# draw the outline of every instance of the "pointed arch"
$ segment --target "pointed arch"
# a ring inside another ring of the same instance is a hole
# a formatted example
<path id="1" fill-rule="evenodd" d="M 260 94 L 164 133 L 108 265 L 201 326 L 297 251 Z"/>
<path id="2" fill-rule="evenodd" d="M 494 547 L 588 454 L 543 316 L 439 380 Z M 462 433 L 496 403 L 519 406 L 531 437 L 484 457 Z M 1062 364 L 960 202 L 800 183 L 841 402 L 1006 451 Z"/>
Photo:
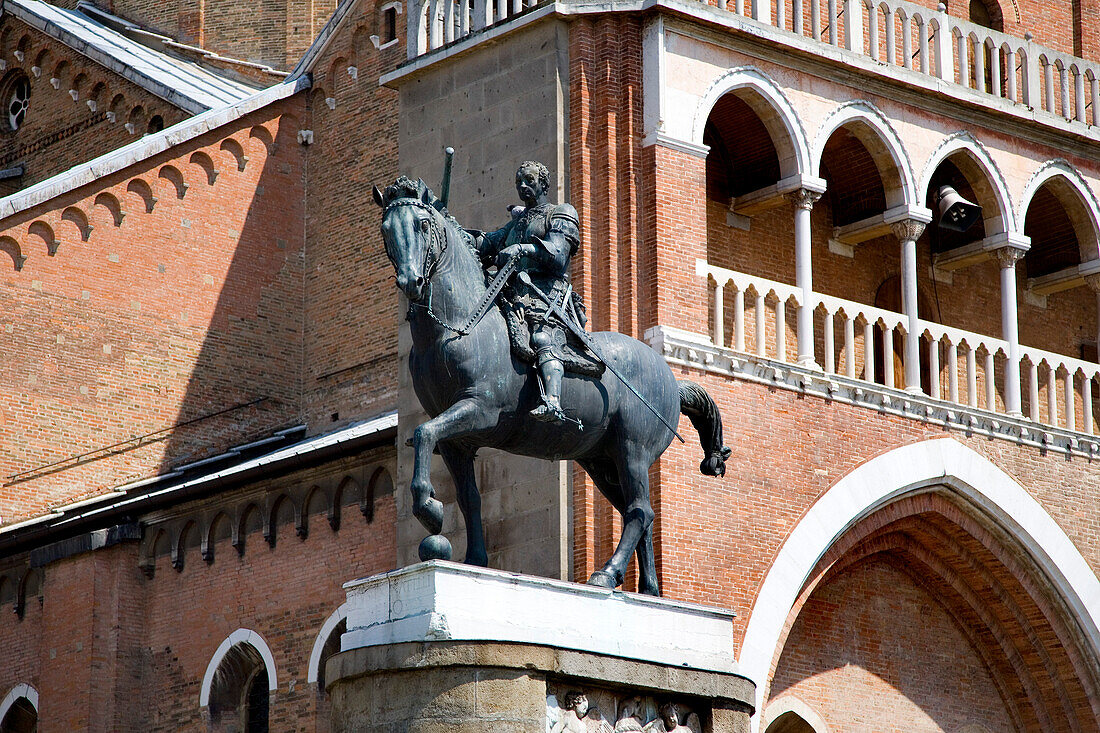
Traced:
<path id="1" fill-rule="evenodd" d="M 831 733 L 831 730 L 824 719 L 810 706 L 793 694 L 785 694 L 770 703 L 764 712 L 762 725 L 768 733 L 787 733 L 791 731 L 801 731 L 812 730 L 812 733 Z"/>
<path id="2" fill-rule="evenodd" d="M 757 710 L 762 708 L 772 663 L 778 653 L 788 613 L 820 560 L 844 533 L 885 505 L 941 485 L 970 502 L 1020 546 L 1071 613 L 1093 655 L 1100 653 L 1100 581 L 1068 536 L 1039 503 L 1018 482 L 988 459 L 952 438 L 939 438 L 899 447 L 866 462 L 841 479 L 812 506 L 787 537 L 763 581 L 747 626 L 739 660 L 739 671 L 757 683 Z M 754 731 L 759 729 L 759 718 L 754 720 Z"/>
<path id="3" fill-rule="evenodd" d="M 338 607 L 323 623 L 315 639 L 307 666 L 307 683 L 313 684 L 318 682 L 321 678 L 321 665 L 326 661 L 323 656 L 326 647 L 341 621 L 346 621 L 348 614 L 348 605 L 346 602 Z"/>
<path id="4" fill-rule="evenodd" d="M 917 195 L 913 167 L 900 136 L 883 113 L 872 103 L 862 100 L 856 100 L 839 105 L 825 120 L 816 135 L 811 152 L 811 175 L 818 176 L 825 147 L 833 133 L 842 127 L 848 127 L 866 148 L 876 163 L 886 191 L 887 207 L 893 207 L 901 205 L 924 206 Z"/>
<path id="5" fill-rule="evenodd" d="M 1064 183 L 1078 198 L 1087 216 L 1089 232 L 1077 231 L 1083 262 L 1100 258 L 1100 204 L 1087 182 L 1078 170 L 1064 159 L 1052 159 L 1042 164 L 1031 176 L 1024 188 L 1017 213 L 1017 220 L 1022 224 L 1026 222 L 1027 212 L 1036 193 L 1043 185 L 1056 180 Z"/>
<path id="6" fill-rule="evenodd" d="M 783 177 L 809 174 L 811 170 L 811 161 L 808 137 L 793 106 L 773 80 L 755 67 L 745 66 L 728 70 L 712 82 L 698 103 L 692 125 L 691 143 L 702 147 L 706 122 L 718 100 L 727 94 L 743 90 L 750 91 L 745 100 L 761 118 L 779 152 L 781 173 Z"/>
<path id="7" fill-rule="evenodd" d="M 925 165 L 917 185 L 917 194 L 922 196 L 926 195 L 935 172 L 941 163 L 961 153 L 983 175 L 983 181 L 989 188 L 988 192 L 996 202 L 1001 222 L 996 222 L 988 213 L 984 214 L 987 235 L 1000 232 L 1023 233 L 1016 218 L 1008 185 L 1002 171 L 988 151 L 969 131 L 958 131 L 945 137 L 932 153 Z M 977 187 L 983 182 L 970 181 L 972 186 Z"/>
<path id="8" fill-rule="evenodd" d="M 2 722 L 9 711 L 20 699 L 26 699 L 34 709 L 37 714 L 39 707 L 39 695 L 37 690 L 29 684 L 25 683 L 20 683 L 15 685 L 11 688 L 0 702 L 0 722 Z"/>
<path id="9" fill-rule="evenodd" d="M 257 632 L 243 628 L 239 628 L 223 640 L 211 658 L 206 670 L 200 689 L 199 706 L 204 707 L 209 705 L 215 674 L 223 661 L 235 646 L 249 646 L 257 652 L 267 670 L 268 682 L 268 691 L 275 691 L 278 686 L 276 668 L 272 652 L 263 637 Z"/>

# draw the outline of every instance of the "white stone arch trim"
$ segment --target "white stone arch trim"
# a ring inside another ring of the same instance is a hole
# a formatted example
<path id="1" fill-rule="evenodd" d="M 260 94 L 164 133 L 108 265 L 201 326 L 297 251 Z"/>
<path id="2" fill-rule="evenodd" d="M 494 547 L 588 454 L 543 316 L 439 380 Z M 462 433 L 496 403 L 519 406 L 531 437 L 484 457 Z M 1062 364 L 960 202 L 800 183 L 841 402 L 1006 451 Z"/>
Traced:
<path id="1" fill-rule="evenodd" d="M 1100 240 L 1100 204 L 1087 182 L 1079 171 L 1067 161 L 1063 159 L 1052 159 L 1043 163 L 1032 175 L 1025 186 L 1019 205 L 1017 216 L 1021 229 L 1025 226 L 1027 211 L 1035 194 L 1041 186 L 1056 177 L 1062 177 L 1078 194 L 1087 211 L 1092 229 L 1091 253 L 1093 256 L 1085 259 L 1097 259 L 1100 255 L 1098 244 Z"/>
<path id="2" fill-rule="evenodd" d="M 264 661 L 267 670 L 269 691 L 275 691 L 278 686 L 274 658 L 270 649 L 266 642 L 259 633 L 242 628 L 231 633 L 219 646 L 212 657 L 205 672 L 200 691 L 199 707 L 206 707 L 209 703 L 211 689 L 215 673 L 222 660 L 233 646 L 242 643 L 248 644 L 257 650 Z"/>
<path id="3" fill-rule="evenodd" d="M 912 164 L 901 137 L 887 118 L 876 105 L 865 100 L 853 100 L 840 105 L 827 116 L 819 129 L 811 150 L 811 164 L 810 175 L 820 176 L 820 166 L 824 148 L 830 137 L 837 129 L 851 122 L 862 122 L 875 131 L 892 158 L 900 180 L 901 194 L 901 201 L 891 201 L 890 190 L 886 191 L 888 207 L 904 204 L 911 206 L 924 207 L 923 201 L 918 198 L 915 187 L 915 177 Z"/>
<path id="4" fill-rule="evenodd" d="M 20 683 L 11 688 L 0 703 L 0 721 L 2 721 L 16 701 L 22 698 L 26 698 L 31 704 L 37 713 L 39 706 L 39 696 L 37 690 L 27 683 Z"/>
<path id="5" fill-rule="evenodd" d="M 794 107 L 776 82 L 763 72 L 751 65 L 729 69 L 713 80 L 697 104 L 692 130 L 691 143 L 702 147 L 705 127 L 711 112 L 721 97 L 741 89 L 749 89 L 757 93 L 774 108 L 785 129 L 794 152 L 797 171 L 784 171 L 781 175 L 810 175 L 810 155 L 809 138 Z"/>
<path id="6" fill-rule="evenodd" d="M 939 165 L 956 153 L 962 151 L 969 153 L 972 159 L 984 172 L 997 200 L 1006 232 L 1022 234 L 1022 226 L 1016 218 L 1009 186 L 1001 170 L 987 148 L 968 131 L 958 131 L 945 137 L 929 157 L 916 188 L 917 195 L 923 195 L 928 189 L 931 179 Z"/>
<path id="7" fill-rule="evenodd" d="M 1071 610 L 1093 652 L 1100 653 L 1100 581 L 1064 531 L 1022 485 L 988 459 L 952 438 L 939 438 L 896 448 L 859 466 L 829 489 L 810 509 L 790 533 L 763 581 L 749 620 L 739 658 L 739 672 L 757 684 L 757 710 L 762 710 L 767 682 L 787 618 L 811 572 L 830 547 L 851 527 L 887 504 L 934 486 L 944 486 L 969 500 L 1021 544 Z M 759 730 L 759 715 L 754 717 L 753 731 Z"/>
<path id="8" fill-rule="evenodd" d="M 321 655 L 329 638 L 340 621 L 346 619 L 348 614 L 348 605 L 346 602 L 338 607 L 325 621 L 322 625 L 314 642 L 307 667 L 307 683 L 317 683 L 319 678 Z"/>
<path id="9" fill-rule="evenodd" d="M 825 720 L 811 707 L 797 696 L 789 694 L 783 694 L 768 705 L 763 715 L 763 725 L 769 725 L 782 715 L 788 713 L 794 713 L 807 723 L 816 733 L 832 733 Z"/>

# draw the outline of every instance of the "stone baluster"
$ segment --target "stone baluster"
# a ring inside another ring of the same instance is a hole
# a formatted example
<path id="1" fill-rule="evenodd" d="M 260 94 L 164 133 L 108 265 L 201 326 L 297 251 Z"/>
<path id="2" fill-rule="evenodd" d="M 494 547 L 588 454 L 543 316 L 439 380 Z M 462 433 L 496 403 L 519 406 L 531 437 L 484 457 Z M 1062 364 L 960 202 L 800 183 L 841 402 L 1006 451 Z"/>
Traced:
<path id="1" fill-rule="evenodd" d="M 1019 336 L 1018 329 L 1016 274 L 1015 267 L 1018 260 L 1026 253 L 1026 249 L 1013 246 L 1005 246 L 994 251 L 1000 264 L 1001 303 L 1002 321 L 1002 337 L 1008 344 L 1008 356 L 1005 368 L 1005 402 L 1006 414 L 1017 417 L 1022 416 Z"/>
<path id="2" fill-rule="evenodd" d="M 794 205 L 795 225 L 796 286 L 802 290 L 801 306 L 798 311 L 797 326 L 797 335 L 798 363 L 803 366 L 815 366 L 813 320 L 813 316 L 816 303 L 813 298 L 812 264 L 811 257 L 811 210 L 822 194 L 807 188 L 801 188 L 788 195 Z"/>
<path id="3" fill-rule="evenodd" d="M 920 237 L 927 223 L 914 219 L 904 219 L 891 225 L 901 244 L 901 292 L 902 312 L 907 317 L 904 356 L 904 381 L 906 391 L 917 393 L 921 391 L 919 353 L 920 334 L 917 288 L 916 240 Z M 887 342 L 885 359 L 890 359 L 889 352 L 893 345 Z"/>

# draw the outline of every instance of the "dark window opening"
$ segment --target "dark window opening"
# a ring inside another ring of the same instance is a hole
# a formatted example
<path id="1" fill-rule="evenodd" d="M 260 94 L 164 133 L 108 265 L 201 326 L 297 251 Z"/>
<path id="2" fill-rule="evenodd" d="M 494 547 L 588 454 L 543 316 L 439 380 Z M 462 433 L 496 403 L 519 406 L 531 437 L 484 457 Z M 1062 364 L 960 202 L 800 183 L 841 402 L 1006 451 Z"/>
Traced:
<path id="1" fill-rule="evenodd" d="M 0 724 L 0 733 L 37 733 L 37 711 L 26 697 L 21 697 L 9 708 Z"/>
<path id="2" fill-rule="evenodd" d="M 245 726 L 246 733 L 268 733 L 269 685 L 267 672 L 265 667 L 261 667 L 254 676 L 249 686 L 245 708 L 246 721 Z"/>
<path id="3" fill-rule="evenodd" d="M 383 16 L 383 42 L 387 43 L 397 38 L 397 7 L 390 7 L 385 9 Z"/>
<path id="4" fill-rule="evenodd" d="M 164 121 L 161 115 L 154 115 L 149 121 L 147 127 L 147 134 L 150 134 L 158 132 L 164 129 Z"/>

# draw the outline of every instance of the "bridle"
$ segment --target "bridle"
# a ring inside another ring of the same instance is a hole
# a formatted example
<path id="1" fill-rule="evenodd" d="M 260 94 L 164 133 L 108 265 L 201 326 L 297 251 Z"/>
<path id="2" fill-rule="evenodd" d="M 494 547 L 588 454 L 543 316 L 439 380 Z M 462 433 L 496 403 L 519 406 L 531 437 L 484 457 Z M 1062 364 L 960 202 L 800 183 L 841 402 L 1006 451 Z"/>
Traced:
<path id="1" fill-rule="evenodd" d="M 422 276 L 430 288 L 431 279 L 449 246 L 449 237 L 445 227 L 442 232 L 433 215 L 438 212 L 434 207 L 418 199 L 405 198 L 396 200 L 389 204 L 383 212 L 383 217 L 388 216 L 391 211 L 399 207 L 412 206 L 425 210 L 428 214 L 428 218 L 420 220 L 428 222 L 428 241 L 421 267 Z M 434 252 L 439 244 L 438 255 Z"/>
<path id="2" fill-rule="evenodd" d="M 442 227 L 442 234 L 433 214 L 438 213 L 436 208 L 418 199 L 404 198 L 391 202 L 384 210 L 383 217 L 388 216 L 391 210 L 404 206 L 413 206 L 428 211 L 428 218 L 420 220 L 429 222 L 428 239 L 421 270 L 427 292 L 426 304 L 410 301 L 406 319 L 410 319 L 414 308 L 422 308 L 435 323 L 445 329 L 462 336 L 468 333 L 480 318 L 474 319 L 460 327 L 455 327 L 445 322 L 431 308 L 432 288 L 432 278 L 450 244 L 450 238 L 446 227 Z M 439 250 L 437 255 L 435 251 L 437 245 Z"/>

